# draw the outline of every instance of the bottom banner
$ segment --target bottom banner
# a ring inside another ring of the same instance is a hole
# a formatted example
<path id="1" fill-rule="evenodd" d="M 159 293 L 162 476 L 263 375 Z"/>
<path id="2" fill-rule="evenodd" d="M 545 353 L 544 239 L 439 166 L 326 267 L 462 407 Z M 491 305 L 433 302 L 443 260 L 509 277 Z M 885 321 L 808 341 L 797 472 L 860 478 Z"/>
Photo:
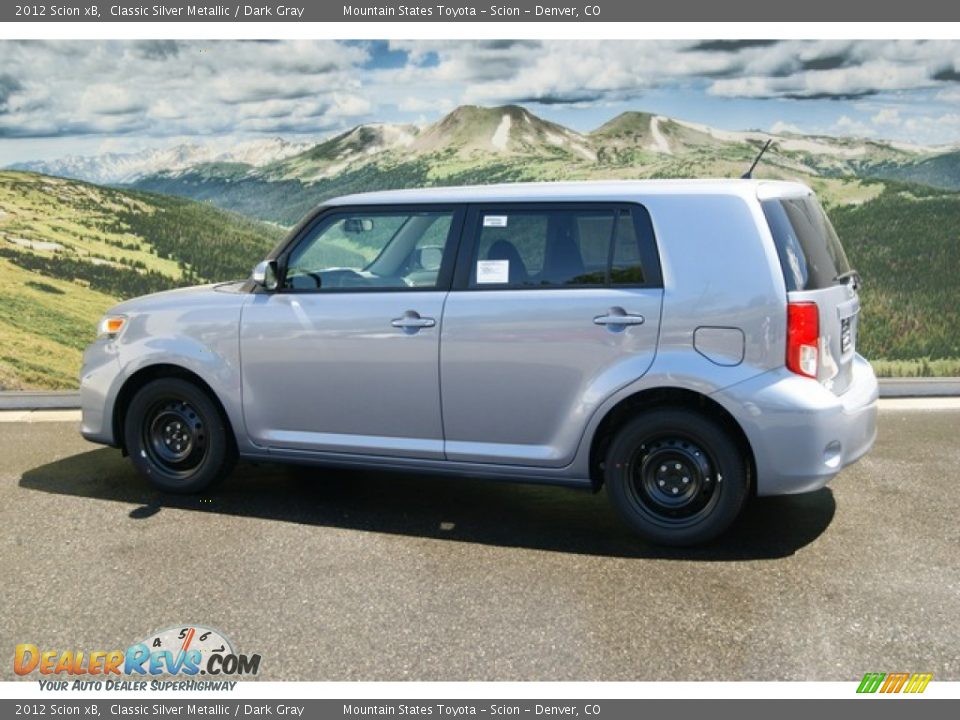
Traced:
<path id="1" fill-rule="evenodd" d="M 624 699 L 611 700 L 515 701 L 405 700 L 401 701 L 329 700 L 256 701 L 167 699 L 24 702 L 0 699 L 0 718 L 20 716 L 69 717 L 162 717 L 317 718 L 332 720 L 387 716 L 436 720 L 467 717 L 575 718 L 613 720 L 635 720 L 640 717 L 701 718 L 712 716 L 746 718 L 808 719 L 826 713 L 845 713 L 844 717 L 855 718 L 859 715 L 875 720 L 900 718 L 908 711 L 912 720 L 956 717 L 957 702 L 952 700 L 922 700 L 901 698 L 885 700 L 850 699 L 846 700 L 757 700 L 735 699 L 710 700 Z"/>

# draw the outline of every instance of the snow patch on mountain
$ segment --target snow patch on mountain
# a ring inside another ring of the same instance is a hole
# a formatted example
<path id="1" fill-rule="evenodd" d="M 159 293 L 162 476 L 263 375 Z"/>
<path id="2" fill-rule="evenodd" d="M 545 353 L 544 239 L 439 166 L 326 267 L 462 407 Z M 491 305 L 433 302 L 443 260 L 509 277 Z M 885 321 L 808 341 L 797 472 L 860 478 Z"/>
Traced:
<path id="1" fill-rule="evenodd" d="M 567 143 L 567 139 L 561 135 L 555 133 L 549 132 L 544 132 L 544 139 L 550 144 L 562 147 Z"/>
<path id="2" fill-rule="evenodd" d="M 776 138 L 777 136 L 769 133 L 745 131 L 734 131 L 724 130 L 703 124 L 685 120 L 677 119 L 671 119 L 675 124 L 706 134 L 715 139 L 726 142 L 747 143 L 753 141 L 758 141 L 763 142 L 767 139 L 772 138 Z"/>
<path id="3" fill-rule="evenodd" d="M 672 155 L 673 152 L 667 139 L 661 132 L 659 124 L 662 119 L 660 116 L 652 116 L 650 119 L 650 130 L 652 141 L 648 149 L 661 153 Z"/>
<path id="4" fill-rule="evenodd" d="M 504 114 L 491 139 L 491 144 L 496 148 L 500 150 L 506 149 L 509 141 L 511 124 L 512 124 L 511 118 L 509 114 Z"/>
<path id="5" fill-rule="evenodd" d="M 783 138 L 778 140 L 778 147 L 783 150 L 789 151 L 806 152 L 819 155 L 836 156 L 844 158 L 855 158 L 864 156 L 868 150 L 863 146 L 845 147 L 807 139 Z"/>

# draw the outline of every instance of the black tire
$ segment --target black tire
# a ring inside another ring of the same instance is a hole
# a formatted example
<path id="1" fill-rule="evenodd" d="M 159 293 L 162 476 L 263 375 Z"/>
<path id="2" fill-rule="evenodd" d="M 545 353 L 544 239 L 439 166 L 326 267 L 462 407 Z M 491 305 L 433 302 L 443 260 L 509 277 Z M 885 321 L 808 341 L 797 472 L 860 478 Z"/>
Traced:
<path id="1" fill-rule="evenodd" d="M 197 493 L 210 488 L 230 473 L 236 461 L 236 451 L 229 427 L 220 410 L 206 392 L 189 381 L 176 378 L 162 378 L 150 382 L 138 391 L 127 408 L 124 425 L 124 436 L 127 450 L 137 470 L 156 488 L 165 492 L 184 494 Z"/>
<path id="2" fill-rule="evenodd" d="M 739 514 L 749 493 L 750 482 L 747 465 L 737 446 L 719 424 L 695 411 L 678 408 L 662 408 L 647 411 L 625 424 L 614 437 L 608 449 L 605 462 L 605 481 L 610 502 L 631 528 L 645 539 L 660 545 L 689 546 L 709 542 L 727 530 Z"/>

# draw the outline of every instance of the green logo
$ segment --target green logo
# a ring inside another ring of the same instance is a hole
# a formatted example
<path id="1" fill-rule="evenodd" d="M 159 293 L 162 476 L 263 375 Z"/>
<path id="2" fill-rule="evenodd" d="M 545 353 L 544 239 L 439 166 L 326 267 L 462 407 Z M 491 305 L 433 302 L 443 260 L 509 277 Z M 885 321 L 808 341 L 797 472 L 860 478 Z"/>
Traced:
<path id="1" fill-rule="evenodd" d="M 915 673 L 900 672 L 896 673 L 866 673 L 858 687 L 856 692 L 869 694 L 876 693 L 909 693 L 914 694 L 923 693 L 932 678 L 932 673 Z"/>

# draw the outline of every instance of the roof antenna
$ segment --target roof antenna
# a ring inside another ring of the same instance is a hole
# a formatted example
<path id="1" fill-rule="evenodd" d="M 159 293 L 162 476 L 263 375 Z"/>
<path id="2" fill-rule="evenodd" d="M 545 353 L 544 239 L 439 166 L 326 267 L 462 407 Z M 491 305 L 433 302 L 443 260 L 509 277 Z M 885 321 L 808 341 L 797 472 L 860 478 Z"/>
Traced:
<path id="1" fill-rule="evenodd" d="M 772 144 L 772 139 L 768 139 L 761 150 L 746 173 L 741 176 L 741 179 L 752 179 L 752 174 L 757 165 L 768 148 Z"/>

